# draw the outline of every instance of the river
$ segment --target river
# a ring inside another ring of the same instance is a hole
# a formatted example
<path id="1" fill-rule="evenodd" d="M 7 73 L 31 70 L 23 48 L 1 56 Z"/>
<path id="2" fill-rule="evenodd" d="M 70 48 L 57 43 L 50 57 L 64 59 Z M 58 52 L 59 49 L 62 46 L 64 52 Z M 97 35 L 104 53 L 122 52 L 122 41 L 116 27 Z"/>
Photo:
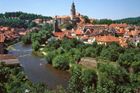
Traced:
<path id="1" fill-rule="evenodd" d="M 69 73 L 65 71 L 61 71 L 54 68 L 51 65 L 47 64 L 47 63 L 44 58 L 42 58 L 32 55 L 32 50 L 31 45 L 25 46 L 24 46 L 20 43 L 16 43 L 18 44 L 13 45 L 14 49 L 9 51 L 9 53 L 15 55 L 19 59 L 20 63 L 20 64 L 23 68 L 26 75 L 27 75 L 28 79 L 35 83 L 40 82 L 46 83 L 48 87 L 48 88 L 53 89 L 57 88 L 56 87 L 56 86 L 61 85 L 64 87 L 67 87 L 68 81 L 70 77 L 70 74 Z"/>

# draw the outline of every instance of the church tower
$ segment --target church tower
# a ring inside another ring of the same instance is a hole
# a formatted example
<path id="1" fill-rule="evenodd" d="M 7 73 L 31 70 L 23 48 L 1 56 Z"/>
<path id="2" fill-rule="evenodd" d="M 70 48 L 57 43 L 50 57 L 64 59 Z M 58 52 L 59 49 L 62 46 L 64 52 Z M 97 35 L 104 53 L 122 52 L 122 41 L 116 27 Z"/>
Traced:
<path id="1" fill-rule="evenodd" d="M 71 8 L 71 15 L 72 21 L 76 16 L 76 12 L 75 3 L 73 1 Z"/>

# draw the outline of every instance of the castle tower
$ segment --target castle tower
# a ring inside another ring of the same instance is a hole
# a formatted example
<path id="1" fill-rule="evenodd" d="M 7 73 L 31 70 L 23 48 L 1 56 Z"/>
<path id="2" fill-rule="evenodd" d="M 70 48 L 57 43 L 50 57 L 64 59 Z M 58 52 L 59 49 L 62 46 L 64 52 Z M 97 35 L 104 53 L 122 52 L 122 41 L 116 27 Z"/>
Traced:
<path id="1" fill-rule="evenodd" d="M 59 28 L 58 25 L 57 15 L 56 17 L 55 15 L 54 22 L 54 31 L 52 32 L 57 32 Z"/>
<path id="2" fill-rule="evenodd" d="M 60 27 L 59 29 L 59 24 L 58 17 L 56 15 L 53 22 L 53 29 L 54 27 L 53 33 L 56 32 L 61 32 Z"/>
<path id="3" fill-rule="evenodd" d="M 72 21 L 76 16 L 76 12 L 75 3 L 73 1 L 71 8 L 71 15 Z"/>

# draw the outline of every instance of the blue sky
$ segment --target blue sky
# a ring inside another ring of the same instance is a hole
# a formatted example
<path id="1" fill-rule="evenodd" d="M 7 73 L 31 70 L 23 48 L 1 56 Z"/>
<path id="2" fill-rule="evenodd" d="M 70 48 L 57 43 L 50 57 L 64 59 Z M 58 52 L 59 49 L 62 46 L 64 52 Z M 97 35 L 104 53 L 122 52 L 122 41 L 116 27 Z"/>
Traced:
<path id="1" fill-rule="evenodd" d="M 88 15 L 89 17 L 96 18 L 100 18 L 117 19 L 129 17 L 133 17 L 140 16 L 140 0 L 74 0 L 75 2 L 77 11 L 84 15 Z M 0 12 L 4 13 L 5 12 L 21 11 L 31 13 L 41 14 L 47 16 L 47 15 L 51 16 L 58 15 L 70 15 L 71 2 L 72 4 L 73 0 L 0 0 Z"/>

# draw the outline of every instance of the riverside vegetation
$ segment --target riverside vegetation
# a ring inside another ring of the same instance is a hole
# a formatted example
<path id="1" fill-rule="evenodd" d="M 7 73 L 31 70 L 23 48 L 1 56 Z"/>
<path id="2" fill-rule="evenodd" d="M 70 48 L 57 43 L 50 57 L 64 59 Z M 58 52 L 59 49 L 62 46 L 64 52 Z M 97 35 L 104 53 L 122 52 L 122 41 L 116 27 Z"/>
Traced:
<path id="1" fill-rule="evenodd" d="M 54 90 L 50 90 L 43 84 L 34 84 L 29 81 L 26 76 L 23 72 L 21 67 L 10 67 L 3 64 L 0 65 L 0 93 L 139 93 L 140 91 L 140 52 L 139 54 L 140 49 L 140 45 L 139 43 L 136 47 L 133 43 L 129 43 L 127 48 L 124 48 L 115 43 L 112 43 L 105 46 L 106 45 L 99 45 L 95 42 L 91 45 L 85 44 L 81 41 L 76 39 L 69 39 L 65 38 L 62 40 L 57 40 L 53 39 L 49 40 L 47 44 L 43 47 L 40 45 L 45 44 L 45 43 L 52 35 L 53 28 L 51 24 L 44 24 L 46 25 L 41 25 L 42 30 L 38 31 L 34 31 L 28 34 L 22 38 L 22 42 L 25 44 L 32 44 L 33 51 L 42 52 L 42 51 L 46 53 L 45 57 L 47 61 L 45 62 L 47 62 L 57 69 L 70 71 L 71 75 L 71 79 L 70 77 L 68 88 L 64 89 L 60 86 L 59 88 Z M 5 14 L 0 14 L 1 20 L 2 20 L 0 24 L 4 26 L 19 27 L 28 27 L 28 25 L 30 29 L 30 25 L 25 24 L 25 20 L 32 18 L 33 17 L 25 16 L 27 14 L 20 13 L 16 16 L 20 17 L 20 19 L 13 19 L 9 17 L 6 17 L 11 15 L 13 18 L 13 15 L 7 13 Z M 89 69 L 78 64 L 83 57 L 91 57 L 96 59 L 97 63 L 97 67 Z M 9 20 L 22 20 L 24 24 L 20 23 L 21 22 L 16 22 L 13 24 L 14 23 Z M 3 22 L 3 18 L 4 16 L 5 20 Z M 44 50 L 40 50 L 41 47 Z M 38 18 L 37 16 L 34 18 Z M 18 13 L 13 13 L 16 14 Z"/>
<path id="2" fill-rule="evenodd" d="M 45 40 L 42 40 L 42 35 L 39 36 L 40 33 L 50 33 L 46 35 L 47 38 L 51 37 L 51 28 L 47 27 L 45 30 L 32 33 L 30 33 L 29 37 L 26 42 L 31 41 L 34 51 L 38 51 L 42 51 L 46 53 L 45 57 L 48 63 L 50 64 L 57 69 L 70 71 L 71 75 L 71 76 L 68 87 L 64 93 L 116 93 L 138 93 L 140 88 L 140 67 L 139 69 L 140 63 L 140 52 L 139 54 L 140 49 L 140 45 L 139 43 L 136 47 L 133 43 L 128 43 L 128 47 L 127 48 L 119 46 L 117 43 L 112 43 L 105 46 L 106 45 L 98 45 L 95 41 L 92 45 L 85 44 L 81 41 L 76 39 L 69 39 L 65 38 L 62 40 L 58 40 L 52 39 L 43 47 L 39 45 L 44 44 Z M 90 69 L 77 64 L 81 61 L 79 60 L 83 57 L 91 57 L 96 59 L 97 63 L 97 67 L 95 68 Z M 35 43 L 33 42 L 38 42 L 39 44 L 34 45 Z M 26 39 L 28 35 L 23 38 L 23 41 L 25 37 Z M 40 48 L 43 48 L 43 50 L 40 50 Z"/>

